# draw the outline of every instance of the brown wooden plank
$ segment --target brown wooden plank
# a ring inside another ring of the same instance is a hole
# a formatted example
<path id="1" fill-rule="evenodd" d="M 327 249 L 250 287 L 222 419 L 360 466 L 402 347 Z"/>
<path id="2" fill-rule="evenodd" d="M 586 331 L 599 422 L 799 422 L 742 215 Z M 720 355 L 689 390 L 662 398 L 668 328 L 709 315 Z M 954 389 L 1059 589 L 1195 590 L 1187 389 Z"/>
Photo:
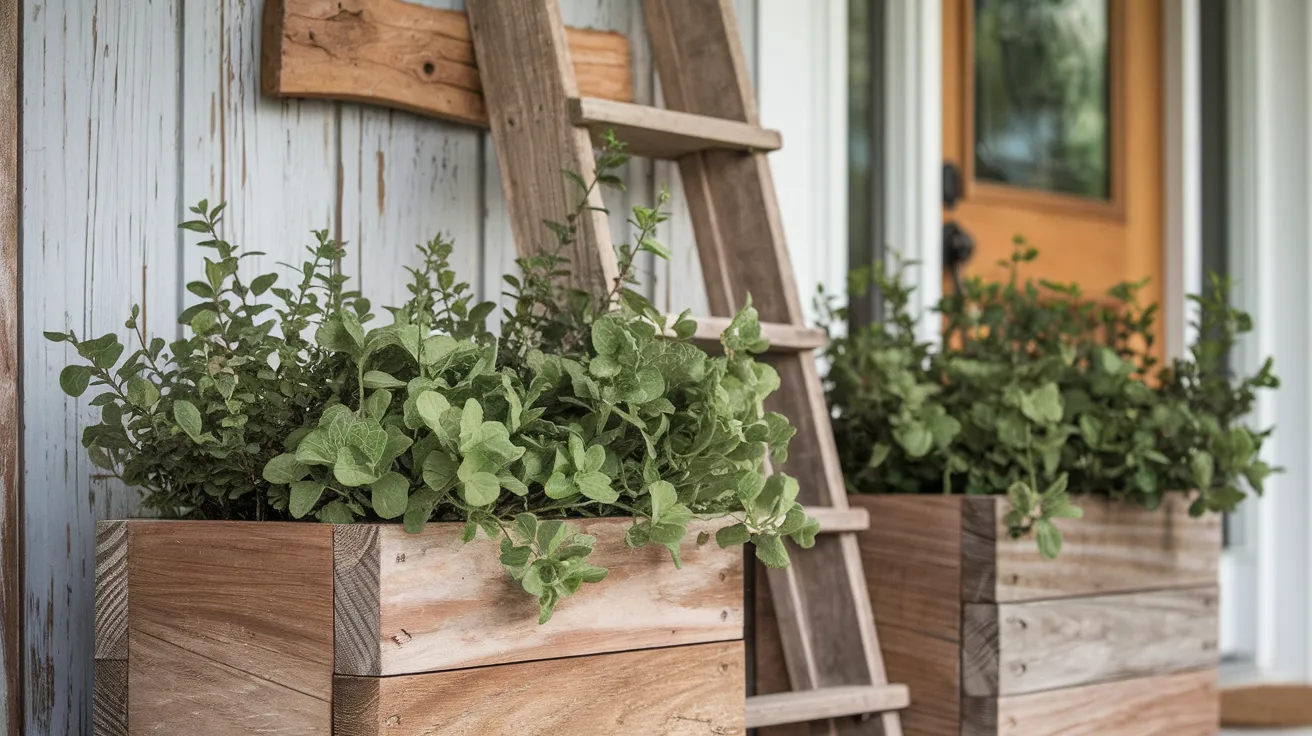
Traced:
<path id="1" fill-rule="evenodd" d="M 1010 695 L 1217 666 L 1217 588 L 1209 587 L 1007 604 L 969 604 L 965 607 L 963 629 L 963 691 L 970 696 Z"/>
<path id="2" fill-rule="evenodd" d="M 331 687 L 302 691 L 230 666 L 214 659 L 134 629 L 130 634 L 128 669 L 129 735 L 136 736 L 163 734 L 186 734 L 190 736 L 229 736 L 274 734 L 278 736 L 331 736 L 333 705 Z"/>
<path id="3" fill-rule="evenodd" d="M 835 687 L 816 690 L 793 691 L 753 697 L 747 701 L 746 722 L 748 728 L 756 728 L 874 713 L 905 708 L 910 701 L 906 685 L 867 685 Z"/>
<path id="4" fill-rule="evenodd" d="M 128 736 L 128 667 L 126 659 L 118 660 L 98 659 L 93 662 L 92 729 L 93 736 Z"/>
<path id="5" fill-rule="evenodd" d="M 333 590 L 332 527 L 326 525 L 264 522 L 129 522 L 129 669 L 132 733 L 328 733 L 330 719 L 326 705 L 331 701 L 333 641 Z"/>
<path id="6" fill-rule="evenodd" d="M 1032 736 L 1036 734 L 1061 734 L 1065 736 L 1109 736 L 1120 734 L 1139 736 L 1209 736 L 1218 732 L 1219 701 L 1216 688 L 1217 673 L 1215 668 L 1146 678 L 1138 678 L 989 700 L 972 698 L 961 736 Z"/>
<path id="7" fill-rule="evenodd" d="M 555 235 L 545 228 L 544 221 L 564 222 L 582 195 L 562 172 L 573 171 L 590 183 L 595 175 L 595 161 L 588 130 L 574 127 L 567 100 L 581 96 L 570 58 L 557 0 L 467 0 L 470 28 L 482 80 L 505 198 L 519 254 L 532 254 L 555 244 Z M 576 238 L 569 251 L 572 284 L 593 294 L 606 294 L 619 274 L 599 187 L 593 187 L 586 200 L 595 209 L 585 211 L 578 217 Z"/>
<path id="8" fill-rule="evenodd" d="M 563 661 L 548 660 L 443 672 L 380 678 L 336 677 L 335 736 L 425 736 L 432 734 L 616 735 L 691 736 L 744 733 L 744 644 L 740 641 L 584 656 Z"/>
<path id="9" fill-rule="evenodd" d="M 1225 688 L 1220 693 L 1220 717 L 1222 726 L 1238 728 L 1287 728 L 1312 726 L 1312 685 L 1302 684 L 1260 684 Z"/>
<path id="10" fill-rule="evenodd" d="M 377 658 L 376 668 L 369 657 L 346 656 L 338 646 L 337 674 L 393 675 L 608 652 L 742 639 L 742 551 L 709 544 L 697 548 L 694 540 L 699 530 L 714 528 L 713 522 L 695 522 L 683 548 L 683 569 L 675 569 L 666 550 L 655 546 L 630 551 L 622 541 L 630 519 L 596 519 L 571 523 L 598 540 L 591 562 L 611 570 L 606 579 L 561 602 L 548 625 L 538 625 L 537 602 L 503 571 L 496 542 L 481 537 L 465 545 L 460 542 L 461 523 L 431 523 L 420 535 L 408 534 L 397 525 L 358 526 L 346 530 L 377 529 L 376 570 L 357 564 L 354 573 L 364 577 L 362 588 L 374 585 L 377 592 L 355 594 L 351 600 L 379 603 L 372 642 Z M 338 571 L 337 643 L 355 642 L 355 634 L 342 628 L 370 613 L 348 604 L 340 589 L 346 578 Z M 440 579 L 441 585 L 415 582 Z"/>
<path id="11" fill-rule="evenodd" d="M 22 106 L 20 91 L 21 69 L 22 3 L 17 0 L 0 0 L 0 732 L 13 736 L 24 734 L 23 631 L 24 589 L 22 479 L 20 444 L 22 417 L 20 382 L 21 287 L 19 282 L 21 198 L 21 165 L 20 150 Z"/>
<path id="12" fill-rule="evenodd" d="M 424 115 L 484 127 L 489 123 L 466 13 L 393 0 L 269 0 L 264 8 L 261 71 L 263 91 L 277 96 L 337 99 L 393 107 Z M 565 30 L 581 95 L 627 102 L 633 100 L 633 78 L 629 40 L 619 33 L 570 28 Z"/>
<path id="13" fill-rule="evenodd" d="M 780 634 L 779 623 L 772 600 L 774 595 L 766 568 L 758 562 L 754 562 L 755 567 L 754 590 L 754 614 L 751 631 L 752 637 L 749 648 L 754 664 L 754 680 L 752 694 L 757 695 L 791 691 L 791 682 L 783 649 L 783 640 Z M 811 732 L 810 725 L 803 723 L 777 726 L 758 730 L 758 736 L 808 736 Z"/>
<path id="14" fill-rule="evenodd" d="M 381 672 L 381 627 L 379 526 L 371 524 L 335 525 L 333 530 L 334 590 L 334 672 L 374 674 Z"/>
<path id="15" fill-rule="evenodd" d="M 123 660 L 127 659 L 128 617 L 128 586 L 127 577 L 128 555 L 128 522 L 121 520 L 97 522 L 95 558 L 95 637 L 94 659 Z"/>
<path id="16" fill-rule="evenodd" d="M 1084 519 L 1061 519 L 1057 523 L 1064 536 L 1062 554 L 1056 562 L 1042 559 L 1032 538 L 1009 539 L 1002 521 L 1005 510 L 997 512 L 995 591 L 989 596 L 985 585 L 978 586 L 981 596 L 970 600 L 1003 602 L 1174 588 L 1189 588 L 1216 584 L 1221 542 L 1220 515 L 1212 514 L 1196 519 L 1188 516 L 1188 497 L 1181 493 L 1168 494 L 1160 509 L 1151 511 L 1102 496 L 1079 496 L 1074 499 L 1084 510 Z M 1005 499 L 995 497 L 992 502 L 1005 505 Z M 970 499 L 978 504 L 986 499 Z"/>
<path id="17" fill-rule="evenodd" d="M 885 667 L 890 681 L 907 685 L 912 696 L 910 705 L 899 713 L 905 733 L 920 736 L 961 736 L 960 647 L 958 642 L 941 639 L 922 632 L 885 624 L 877 621 Z"/>
<path id="18" fill-rule="evenodd" d="M 690 154 L 719 149 L 746 152 L 778 150 L 782 144 L 778 131 L 766 129 L 738 121 L 686 113 L 660 108 L 589 97 L 570 99 L 571 116 L 574 123 L 588 128 L 595 141 L 608 131 L 613 131 L 618 138 L 628 144 L 628 149 L 633 155 L 659 159 L 677 159 Z"/>

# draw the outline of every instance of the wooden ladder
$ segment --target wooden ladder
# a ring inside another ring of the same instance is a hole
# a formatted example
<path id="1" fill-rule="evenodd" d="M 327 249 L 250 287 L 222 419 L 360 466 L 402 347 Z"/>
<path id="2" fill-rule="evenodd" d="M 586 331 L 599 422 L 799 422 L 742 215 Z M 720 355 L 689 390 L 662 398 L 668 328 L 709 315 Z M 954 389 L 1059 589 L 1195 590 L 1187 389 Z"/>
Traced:
<path id="1" fill-rule="evenodd" d="M 849 509 L 823 392 L 812 352 L 825 344 L 822 331 L 806 329 L 765 152 L 781 147 L 779 133 L 760 128 L 731 0 L 645 0 L 644 9 L 653 54 L 668 110 L 580 96 L 557 0 L 467 0 L 470 26 L 515 239 L 522 255 L 544 242 L 543 222 L 573 208 L 577 193 L 561 172 L 574 170 L 590 181 L 595 171 L 592 137 L 612 128 L 635 155 L 677 160 L 687 196 L 713 318 L 701 320 L 704 337 L 715 337 L 751 293 L 773 348 L 766 357 L 782 378 L 770 408 L 787 416 L 798 429 L 785 469 L 802 483 L 801 500 L 823 524 L 814 549 L 794 554 L 791 568 L 769 571 L 768 579 L 792 691 L 748 698 L 748 728 L 818 721 L 823 733 L 901 735 L 897 710 L 908 705 L 906 686 L 887 684 L 855 533 L 869 525 L 865 515 Z M 576 282 L 595 293 L 605 293 L 618 274 L 605 212 L 586 211 L 571 257 Z M 593 190 L 591 206 L 602 207 L 600 193 Z"/>

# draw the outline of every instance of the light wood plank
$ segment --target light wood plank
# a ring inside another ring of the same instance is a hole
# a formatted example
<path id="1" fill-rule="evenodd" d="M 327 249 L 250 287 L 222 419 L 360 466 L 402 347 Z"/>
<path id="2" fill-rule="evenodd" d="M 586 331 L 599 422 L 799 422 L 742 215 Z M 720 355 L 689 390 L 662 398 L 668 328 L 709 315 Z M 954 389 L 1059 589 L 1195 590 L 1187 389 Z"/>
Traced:
<path id="1" fill-rule="evenodd" d="M 970 604 L 965 607 L 963 627 L 963 692 L 970 696 L 1011 695 L 1216 666 L 1218 660 L 1217 641 L 1217 588 L 1211 587 L 1008 604 Z"/>
<path id="2" fill-rule="evenodd" d="M 128 735 L 135 736 L 183 734 L 190 736 L 249 736 L 272 734 L 276 736 L 331 736 L 333 705 L 331 687 L 302 692 L 134 629 L 130 637 L 128 702 L 129 706 Z"/>
<path id="3" fill-rule="evenodd" d="M 828 344 L 828 337 L 824 330 L 799 325 L 772 323 L 761 323 L 761 335 L 769 341 L 771 352 L 798 351 L 810 351 L 824 347 Z M 697 328 L 692 339 L 710 353 L 718 353 L 722 351 L 721 339 L 723 334 L 730 326 L 732 319 L 727 317 L 712 317 L 696 316 Z"/>
<path id="4" fill-rule="evenodd" d="M 127 658 L 128 618 L 128 522 L 122 520 L 97 522 L 95 560 L 95 640 L 94 659 L 123 660 Z"/>
<path id="5" fill-rule="evenodd" d="M 910 705 L 899 713 L 905 733 L 920 736 L 961 736 L 961 658 L 960 645 L 956 642 L 943 640 L 922 632 L 885 624 L 876 620 L 882 643 L 881 649 L 889 681 L 907 685 L 912 696 Z"/>
<path id="6" fill-rule="evenodd" d="M 216 685 L 226 683 L 245 695 L 288 693 L 325 702 L 331 701 L 333 637 L 333 562 L 332 529 L 329 525 L 264 522 L 183 522 L 145 521 L 130 523 L 129 595 L 131 602 L 129 640 L 133 724 L 166 723 L 179 716 L 170 703 L 185 697 L 192 719 L 216 718 L 221 725 L 238 709 L 234 691 Z M 211 689 L 170 677 L 148 675 L 160 660 L 174 660 L 173 674 L 188 673 L 217 684 Z M 277 714 L 277 703 L 256 701 L 251 712 Z"/>
<path id="7" fill-rule="evenodd" d="M 683 549 L 683 568 L 676 570 L 663 547 L 629 550 L 622 541 L 631 519 L 600 519 L 575 522 L 580 530 L 598 539 L 592 563 L 611 570 L 606 579 L 561 602 L 548 625 L 537 624 L 537 602 L 504 573 L 496 543 L 481 536 L 468 544 L 460 543 L 461 524 L 431 523 L 422 534 L 408 534 L 397 525 L 377 525 L 377 570 L 358 564 L 350 575 L 364 578 L 348 584 L 340 570 L 337 576 L 339 590 L 346 584 L 359 591 L 373 584 L 366 576 L 377 575 L 377 593 L 359 592 L 337 597 L 338 644 L 356 641 L 356 635 L 343 630 L 344 622 L 353 621 L 376 600 L 380 608 L 372 644 L 377 651 L 377 667 L 370 656 L 344 655 L 339 645 L 336 673 L 358 675 L 393 675 L 627 650 L 742 639 L 742 551 L 711 544 L 695 546 L 697 531 L 716 527 L 714 522 L 694 523 Z M 446 580 L 442 585 L 418 585 L 415 580 Z"/>
<path id="8" fill-rule="evenodd" d="M 126 659 L 96 659 L 93 664 L 92 728 L 93 736 L 128 736 L 128 665 Z"/>
<path id="9" fill-rule="evenodd" d="M 501 0 L 467 0 L 469 20 L 498 158 L 504 194 L 518 252 L 525 256 L 555 243 L 555 235 L 545 228 L 544 221 L 564 222 L 583 194 L 562 172 L 573 171 L 589 182 L 595 177 L 595 160 L 588 132 L 572 125 L 567 99 L 580 96 L 566 41 L 557 0 L 524 3 Z M 572 284 L 594 294 L 606 294 L 619 274 L 600 191 L 593 187 L 586 198 L 589 208 L 576 220 L 577 234 L 568 251 Z"/>
<path id="10" fill-rule="evenodd" d="M 862 508 L 837 509 L 823 506 L 806 507 L 806 513 L 818 521 L 821 533 L 859 532 L 867 530 L 871 524 L 868 512 Z"/>
<path id="11" fill-rule="evenodd" d="M 744 733 L 744 655 L 742 641 L 586 656 L 563 661 L 549 660 L 398 677 L 364 678 L 341 676 L 335 678 L 337 698 L 334 716 L 336 736 L 427 736 L 431 734 L 520 734 L 544 736 L 560 734 L 682 736 L 713 736 Z"/>
<path id="12" fill-rule="evenodd" d="M 393 0 L 269 0 L 264 9 L 261 83 L 266 94 L 290 97 L 338 99 L 387 106 L 454 122 L 487 127 L 488 119 L 466 13 Z M 565 31 L 582 95 L 627 101 L 634 99 L 629 42 L 622 34 L 571 28 Z"/>
<path id="13" fill-rule="evenodd" d="M 22 419 L 19 346 L 22 329 L 19 319 L 22 298 L 19 282 L 20 246 L 19 235 L 22 214 L 19 149 L 22 102 L 20 98 L 20 44 L 22 20 L 21 1 L 0 0 L 0 730 L 11 736 L 18 736 L 23 728 L 23 678 L 23 516 L 20 451 Z"/>
<path id="14" fill-rule="evenodd" d="M 999 602 L 1215 585 L 1221 545 L 1220 515 L 1212 513 L 1197 519 L 1188 515 L 1189 498 L 1183 493 L 1168 494 L 1160 509 L 1151 511 L 1102 496 L 1080 495 L 1073 500 L 1084 509 L 1084 518 L 1057 520 L 1064 537 L 1062 553 L 1056 564 L 1041 557 L 1032 538 L 1009 539 L 1001 520 L 1006 511 L 999 511 L 996 553 L 996 591 L 992 599 Z"/>
<path id="15" fill-rule="evenodd" d="M 909 702 L 908 688 L 904 685 L 870 685 L 866 686 L 846 686 L 754 696 L 747 701 L 747 728 L 755 728 L 881 712 L 905 708 Z"/>
<path id="16" fill-rule="evenodd" d="M 1138 678 L 989 700 L 969 699 L 962 736 L 1033 736 L 1037 734 L 1061 734 L 1065 736 L 1111 736 L 1120 734 L 1138 736 L 1210 736 L 1218 732 L 1217 672 L 1215 668 L 1154 677 Z"/>
<path id="17" fill-rule="evenodd" d="M 612 130 L 618 138 L 628 144 L 628 149 L 633 155 L 662 159 L 677 159 L 692 153 L 713 150 L 734 150 L 748 152 L 777 150 L 782 144 L 779 132 L 737 121 L 679 112 L 673 110 L 589 97 L 570 99 L 570 113 L 575 125 L 587 127 L 595 140 L 600 140 L 602 135 Z"/>

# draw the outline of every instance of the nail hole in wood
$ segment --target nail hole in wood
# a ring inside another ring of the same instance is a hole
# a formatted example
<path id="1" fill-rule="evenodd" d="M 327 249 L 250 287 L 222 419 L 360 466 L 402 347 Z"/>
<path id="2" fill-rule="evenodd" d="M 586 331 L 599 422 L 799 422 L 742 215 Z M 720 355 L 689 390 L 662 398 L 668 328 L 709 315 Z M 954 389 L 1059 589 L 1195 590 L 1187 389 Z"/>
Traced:
<path id="1" fill-rule="evenodd" d="M 425 75 L 432 75 L 435 71 L 435 65 L 431 62 L 425 62 L 423 66 L 423 71 Z"/>

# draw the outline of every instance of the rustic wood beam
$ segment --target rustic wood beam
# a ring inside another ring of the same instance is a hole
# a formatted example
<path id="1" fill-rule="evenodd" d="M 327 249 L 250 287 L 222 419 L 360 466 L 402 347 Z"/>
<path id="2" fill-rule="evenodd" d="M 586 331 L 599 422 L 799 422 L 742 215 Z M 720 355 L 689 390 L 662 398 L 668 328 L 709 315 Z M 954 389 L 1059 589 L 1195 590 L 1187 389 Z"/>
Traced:
<path id="1" fill-rule="evenodd" d="M 19 0 L 0 0 L 0 733 L 15 736 L 24 733 L 23 685 L 22 674 L 23 633 L 22 605 L 24 573 L 20 439 L 21 428 L 20 371 L 20 287 L 19 283 L 21 194 L 20 178 L 21 92 L 21 16 Z"/>
<path id="2" fill-rule="evenodd" d="M 466 12 L 429 8 L 396 0 L 267 0 L 263 17 L 262 87 L 266 93 L 278 96 L 338 99 L 399 108 L 413 113 L 488 128 L 489 122 Z M 564 30 L 581 96 L 628 102 L 634 99 L 629 40 L 620 33 L 568 28 Z"/>

